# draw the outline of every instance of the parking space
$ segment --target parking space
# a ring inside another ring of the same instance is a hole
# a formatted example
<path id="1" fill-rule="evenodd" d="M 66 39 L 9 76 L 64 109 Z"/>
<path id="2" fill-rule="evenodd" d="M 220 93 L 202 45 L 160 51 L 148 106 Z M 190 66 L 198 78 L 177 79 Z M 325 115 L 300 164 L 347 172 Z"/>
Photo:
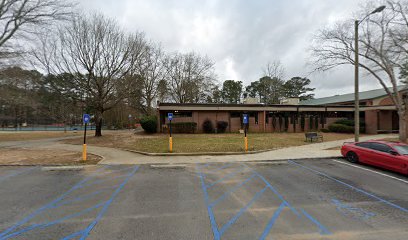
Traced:
<path id="1" fill-rule="evenodd" d="M 52 186 L 57 182 L 61 183 L 64 178 L 58 174 L 52 173 L 33 173 L 33 175 L 40 174 L 44 178 L 50 178 L 51 174 L 52 181 L 48 185 L 59 193 L 49 198 L 42 196 L 38 196 L 38 193 L 34 192 L 35 198 L 41 203 L 35 208 L 28 206 L 31 211 L 21 211 L 18 215 L 17 219 L 11 216 L 15 222 L 3 230 L 0 234 L 0 239 L 71 239 L 86 238 L 92 229 L 102 217 L 116 196 L 127 182 L 135 173 L 138 169 L 138 166 L 103 166 L 92 170 L 90 173 L 85 173 L 86 176 L 81 176 L 81 180 L 67 190 L 62 192 Z M 14 202 L 18 202 L 23 198 L 31 198 L 31 195 L 21 191 L 21 189 L 13 193 L 13 199 L 7 206 L 15 209 Z M 8 178 L 8 186 L 13 185 L 14 181 L 21 182 L 16 175 Z M 40 179 L 36 186 L 42 189 L 47 187 L 41 184 L 44 180 Z M 2 187 L 2 195 L 7 200 L 12 194 L 7 194 Z M 80 177 L 76 174 L 72 174 L 75 179 Z M 9 222 L 5 217 L 4 222 Z M 10 178 L 17 178 L 14 180 Z"/>
<path id="2" fill-rule="evenodd" d="M 183 169 L 152 168 L 148 165 L 97 166 L 80 171 L 44 171 L 39 167 L 0 167 L 0 211 L 0 239 L 406 239 L 408 232 L 408 177 L 358 165 L 350 165 L 340 159 L 328 160 L 304 160 L 257 163 L 214 163 L 190 165 Z"/>

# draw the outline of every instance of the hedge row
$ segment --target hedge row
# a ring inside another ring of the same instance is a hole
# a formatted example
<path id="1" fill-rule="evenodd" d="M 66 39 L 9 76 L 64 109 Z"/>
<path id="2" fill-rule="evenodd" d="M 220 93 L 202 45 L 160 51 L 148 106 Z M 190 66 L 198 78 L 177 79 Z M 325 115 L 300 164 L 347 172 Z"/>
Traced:
<path id="1" fill-rule="evenodd" d="M 340 133 L 353 133 L 355 124 L 354 120 L 344 119 L 339 119 L 332 124 L 328 126 L 328 130 L 331 132 Z M 360 132 L 364 133 L 365 131 L 365 124 L 364 122 L 360 122 Z"/>
<path id="2" fill-rule="evenodd" d="M 329 125 L 328 129 L 330 132 L 341 133 L 353 133 L 354 131 L 354 126 L 350 126 L 342 124 L 338 124 L 334 123 L 334 124 Z"/>
<path id="3" fill-rule="evenodd" d="M 175 133 L 193 133 L 196 131 L 197 127 L 197 123 L 193 122 L 179 122 L 177 123 L 172 123 L 172 132 Z M 167 124 L 168 128 L 170 127 L 169 124 Z"/>

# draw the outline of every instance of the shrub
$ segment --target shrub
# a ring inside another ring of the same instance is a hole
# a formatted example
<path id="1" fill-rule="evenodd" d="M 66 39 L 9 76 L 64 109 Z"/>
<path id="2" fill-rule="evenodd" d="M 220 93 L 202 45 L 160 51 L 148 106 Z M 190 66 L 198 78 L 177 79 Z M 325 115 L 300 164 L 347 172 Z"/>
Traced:
<path id="1" fill-rule="evenodd" d="M 204 132 L 207 133 L 212 133 L 214 130 L 213 124 L 212 124 L 211 120 L 207 119 L 203 122 L 202 127 Z"/>
<path id="2" fill-rule="evenodd" d="M 322 131 L 320 132 L 326 133 L 330 132 L 329 129 L 323 128 L 319 130 Z"/>
<path id="3" fill-rule="evenodd" d="M 340 119 L 338 120 L 337 120 L 333 123 L 338 124 L 349 126 L 354 126 L 354 120 L 344 119 Z"/>
<path id="4" fill-rule="evenodd" d="M 337 124 L 336 123 L 329 125 L 328 129 L 330 132 L 343 133 L 352 133 L 354 132 L 354 128 L 353 126 L 349 126 L 341 124 Z"/>
<path id="5" fill-rule="evenodd" d="M 340 119 L 336 121 L 335 120 L 334 124 L 338 124 L 348 126 L 353 128 L 353 130 L 355 125 L 354 120 L 350 119 Z M 363 133 L 365 132 L 365 123 L 364 121 L 360 121 L 360 132 Z M 354 130 L 353 131 L 354 133 Z"/>
<path id="6" fill-rule="evenodd" d="M 217 124 L 217 132 L 220 133 L 225 133 L 228 126 L 228 122 L 222 121 L 218 121 Z"/>
<path id="7" fill-rule="evenodd" d="M 172 132 L 175 133 L 193 133 L 196 131 L 197 127 L 197 123 L 193 122 L 180 122 L 178 123 L 172 123 Z M 167 124 L 168 126 L 169 129 L 169 124 Z"/>
<path id="8" fill-rule="evenodd" d="M 355 125 L 354 120 L 346 119 L 340 119 L 334 122 L 336 124 L 340 124 L 354 127 Z M 365 126 L 365 122 L 361 121 L 360 122 L 360 128 L 364 128 Z"/>
<path id="9" fill-rule="evenodd" d="M 140 121 L 140 123 L 145 132 L 150 133 L 156 133 L 157 131 L 157 120 L 156 116 L 144 116 Z"/>

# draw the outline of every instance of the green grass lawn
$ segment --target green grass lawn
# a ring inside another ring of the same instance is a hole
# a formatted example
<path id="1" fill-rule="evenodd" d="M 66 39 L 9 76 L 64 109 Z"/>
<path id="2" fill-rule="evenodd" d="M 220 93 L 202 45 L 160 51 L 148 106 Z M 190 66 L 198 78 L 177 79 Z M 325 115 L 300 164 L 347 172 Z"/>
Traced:
<path id="1" fill-rule="evenodd" d="M 244 152 L 244 138 L 243 134 L 173 134 L 173 152 L 178 153 L 207 152 Z M 123 148 L 152 153 L 164 153 L 168 152 L 168 136 L 163 134 L 146 135 L 144 134 L 133 134 L 129 132 L 128 133 L 106 134 L 100 138 L 92 137 L 88 137 L 87 145 L 93 145 L 117 148 Z M 260 133 L 258 134 L 248 134 L 249 150 L 260 150 L 275 149 L 302 145 L 311 143 L 306 143 L 304 133 Z M 340 140 L 354 137 L 352 134 L 323 133 L 324 139 L 326 141 Z M 80 139 L 63 140 L 65 143 L 76 144 L 82 144 Z"/>
<path id="2" fill-rule="evenodd" d="M 74 136 L 81 136 L 81 133 L 75 133 L 71 131 L 67 131 L 65 134 L 64 131 L 0 131 L 0 142 L 13 141 L 18 141 L 33 140 L 51 138 L 63 137 Z"/>

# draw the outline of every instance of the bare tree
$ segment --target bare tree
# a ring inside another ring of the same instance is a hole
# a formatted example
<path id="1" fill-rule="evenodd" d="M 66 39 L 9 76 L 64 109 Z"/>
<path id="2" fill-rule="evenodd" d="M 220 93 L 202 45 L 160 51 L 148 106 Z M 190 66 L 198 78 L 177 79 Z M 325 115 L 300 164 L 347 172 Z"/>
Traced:
<path id="1" fill-rule="evenodd" d="M 42 40 L 42 46 L 38 47 L 38 51 L 34 51 L 34 55 L 38 61 L 50 73 L 56 74 L 65 73 L 69 73 L 78 77 L 71 81 L 75 81 L 76 91 L 82 92 L 86 103 L 93 110 L 95 114 L 96 129 L 95 136 L 101 136 L 102 121 L 104 112 L 112 108 L 128 96 L 129 90 L 129 82 L 126 77 L 139 59 L 143 51 L 145 44 L 144 35 L 140 33 L 132 34 L 126 34 L 118 25 L 115 21 L 102 15 L 97 14 L 90 16 L 79 16 L 74 18 L 70 24 L 61 29 L 56 39 L 49 39 Z"/>
<path id="2" fill-rule="evenodd" d="M 173 100 L 178 103 L 196 103 L 206 101 L 208 94 L 210 94 L 212 85 L 215 80 L 214 67 L 214 63 L 207 57 L 203 57 L 194 53 L 181 54 L 179 53 L 175 53 L 166 57 L 164 64 L 166 69 L 166 80 L 169 85 L 169 92 Z"/>
<path id="3" fill-rule="evenodd" d="M 153 106 L 154 100 L 158 97 L 159 91 L 159 84 L 165 77 L 165 69 L 163 64 L 164 58 L 164 54 L 161 46 L 151 43 L 146 45 L 141 56 L 136 63 L 135 70 L 135 76 L 132 78 L 139 82 L 137 87 L 141 88 L 141 91 L 136 93 L 143 99 L 142 111 L 146 114 L 150 115 L 154 113 L 153 110 Z"/>
<path id="4" fill-rule="evenodd" d="M 157 100 L 160 102 L 164 102 L 168 100 L 169 96 L 169 89 L 167 81 L 164 79 L 163 79 L 159 81 L 157 88 Z"/>
<path id="5" fill-rule="evenodd" d="M 2 59 L 16 56 L 20 53 L 16 48 L 17 46 L 14 40 L 20 39 L 26 37 L 37 30 L 40 27 L 48 25 L 54 21 L 63 20 L 70 16 L 71 17 L 73 4 L 71 2 L 63 0 L 0 0 L 0 59 Z"/>
<path id="6" fill-rule="evenodd" d="M 266 66 L 264 67 L 263 71 L 263 75 L 269 77 L 273 79 L 274 78 L 281 80 L 285 77 L 285 70 L 283 66 L 279 60 L 276 60 L 272 62 L 268 62 Z"/>
<path id="7" fill-rule="evenodd" d="M 408 58 L 408 21 L 406 21 L 408 12 L 406 0 L 402 2 L 386 1 L 387 8 L 381 14 L 372 16 L 360 25 L 362 32 L 359 37 L 359 51 L 360 61 L 359 66 L 380 83 L 395 106 L 399 117 L 399 137 L 401 141 L 406 141 L 407 137 L 406 108 L 407 104 L 405 99 L 399 90 L 398 85 L 399 81 L 396 72 Z M 349 64 L 354 65 L 354 55 L 355 51 L 353 25 L 354 21 L 350 20 L 343 22 L 339 22 L 332 27 L 320 31 L 315 37 L 312 46 L 313 63 L 316 67 L 316 70 L 324 71 L 342 65 Z M 373 3 L 369 3 L 361 9 L 364 14 L 369 14 L 374 8 Z"/>

